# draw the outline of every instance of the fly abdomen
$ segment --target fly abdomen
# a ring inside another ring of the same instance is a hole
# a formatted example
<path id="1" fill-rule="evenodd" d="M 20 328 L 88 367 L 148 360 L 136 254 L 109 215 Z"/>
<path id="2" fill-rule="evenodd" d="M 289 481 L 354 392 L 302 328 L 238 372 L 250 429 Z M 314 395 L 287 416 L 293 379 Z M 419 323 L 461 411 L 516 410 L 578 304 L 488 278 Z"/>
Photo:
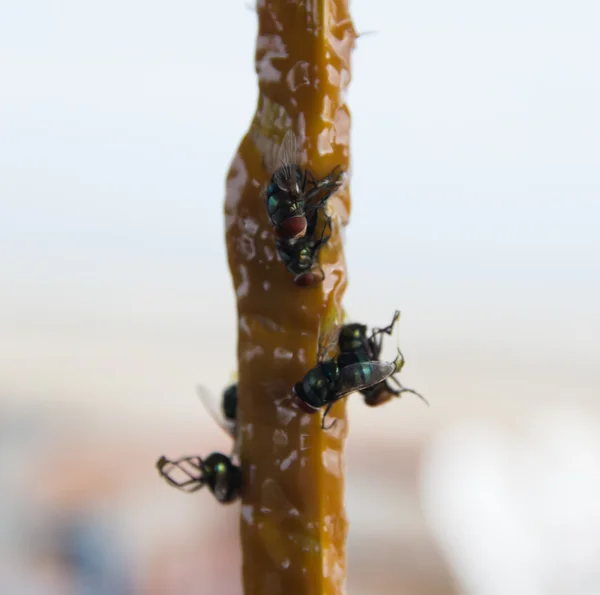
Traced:
<path id="1" fill-rule="evenodd" d="M 311 269 L 313 264 L 313 259 L 311 250 L 312 246 L 306 246 L 299 251 L 295 269 L 293 272 L 297 274 L 304 272 Z"/>
<path id="2" fill-rule="evenodd" d="M 396 396 L 396 392 L 389 387 L 386 381 L 385 381 L 371 387 L 365 388 L 361 392 L 364 397 L 364 401 L 367 406 L 376 407 L 381 405 L 387 402 Z"/>

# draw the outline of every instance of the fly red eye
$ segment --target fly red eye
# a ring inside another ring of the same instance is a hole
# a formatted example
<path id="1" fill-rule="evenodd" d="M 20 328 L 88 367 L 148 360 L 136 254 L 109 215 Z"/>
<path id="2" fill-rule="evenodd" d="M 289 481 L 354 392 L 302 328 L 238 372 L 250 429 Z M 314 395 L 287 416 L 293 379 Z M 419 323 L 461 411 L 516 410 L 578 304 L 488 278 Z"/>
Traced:
<path id="1" fill-rule="evenodd" d="M 321 272 L 316 272 L 310 271 L 297 276 L 294 279 L 295 285 L 302 287 L 312 287 L 317 285 L 322 282 L 323 276 Z"/>
<path id="2" fill-rule="evenodd" d="M 317 408 L 313 407 L 304 401 L 297 395 L 293 392 L 292 394 L 294 402 L 300 409 L 306 413 L 313 414 L 320 410 Z"/>

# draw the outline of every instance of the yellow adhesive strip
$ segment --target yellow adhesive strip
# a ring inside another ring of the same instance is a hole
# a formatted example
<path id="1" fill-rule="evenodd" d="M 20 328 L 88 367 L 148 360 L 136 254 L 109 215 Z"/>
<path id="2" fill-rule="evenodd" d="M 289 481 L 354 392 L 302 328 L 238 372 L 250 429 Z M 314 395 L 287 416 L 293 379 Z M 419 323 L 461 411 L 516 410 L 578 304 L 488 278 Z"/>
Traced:
<path id="1" fill-rule="evenodd" d="M 239 445 L 243 479 L 241 526 L 244 594 L 249 595 L 337 595 L 344 592 L 346 569 L 345 549 L 347 522 L 343 505 L 344 473 L 343 447 L 347 431 L 345 400 L 337 402 L 329 419 L 338 421 L 330 431 L 321 430 L 321 414 L 308 415 L 296 407 L 291 395 L 292 387 L 316 364 L 318 348 L 343 320 L 341 301 L 346 285 L 346 273 L 340 232 L 349 217 L 350 203 L 347 184 L 329 200 L 328 213 L 333 219 L 332 238 L 320 252 L 319 261 L 325 275 L 323 283 L 311 288 L 294 286 L 293 276 L 277 258 L 273 228 L 267 213 L 263 191 L 270 178 L 264 146 L 255 140 L 262 137 L 277 146 L 288 128 L 298 136 L 300 166 L 321 179 L 338 165 L 348 172 L 350 115 L 343 96 L 350 79 L 350 54 L 356 38 L 345 0 L 259 0 L 257 8 L 259 23 L 256 56 L 259 90 L 257 111 L 250 130 L 241 142 L 228 174 L 225 206 L 227 251 L 238 307 Z"/>

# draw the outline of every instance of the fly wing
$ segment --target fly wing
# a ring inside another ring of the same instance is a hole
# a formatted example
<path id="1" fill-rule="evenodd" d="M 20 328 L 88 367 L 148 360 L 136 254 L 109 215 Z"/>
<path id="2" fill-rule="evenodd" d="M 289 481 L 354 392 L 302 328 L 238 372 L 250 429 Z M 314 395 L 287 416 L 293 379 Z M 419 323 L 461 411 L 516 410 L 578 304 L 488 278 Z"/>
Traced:
<path id="1" fill-rule="evenodd" d="M 321 320 L 319 327 L 318 341 L 317 362 L 327 361 L 332 359 L 336 356 L 339 336 L 341 329 L 341 325 L 338 318 L 338 313 L 336 308 L 329 308 Z"/>
<path id="2" fill-rule="evenodd" d="M 262 155 L 263 164 L 269 176 L 274 176 L 274 180 L 281 189 L 289 191 L 294 188 L 296 184 L 296 168 L 298 159 L 297 150 L 297 142 L 295 134 L 289 128 L 284 135 L 281 144 L 276 143 L 272 138 L 266 136 L 258 130 L 252 130 L 249 134 L 257 149 Z"/>
<path id="3" fill-rule="evenodd" d="M 297 143 L 295 134 L 288 128 L 284 136 L 278 152 L 278 160 L 277 167 L 295 166 L 297 163 Z"/>
<path id="4" fill-rule="evenodd" d="M 365 362 L 350 365 L 342 368 L 339 373 L 339 379 L 336 394 L 336 398 L 341 398 L 355 391 L 360 391 L 380 383 L 390 377 L 395 372 L 395 367 L 394 363 L 384 362 Z M 369 373 L 365 374 L 367 368 Z"/>
<path id="5" fill-rule="evenodd" d="M 296 178 L 297 156 L 297 143 L 295 134 L 290 129 L 285 134 L 279 149 L 276 162 L 276 170 L 274 173 L 274 180 L 281 189 L 286 190 L 291 190 L 296 186 L 297 182 Z"/>
<path id="6" fill-rule="evenodd" d="M 235 438 L 235 429 L 236 425 L 234 421 L 226 419 L 223 413 L 221 402 L 216 398 L 214 394 L 205 387 L 197 384 L 196 391 L 202 402 L 205 408 L 214 420 L 230 437 Z"/>

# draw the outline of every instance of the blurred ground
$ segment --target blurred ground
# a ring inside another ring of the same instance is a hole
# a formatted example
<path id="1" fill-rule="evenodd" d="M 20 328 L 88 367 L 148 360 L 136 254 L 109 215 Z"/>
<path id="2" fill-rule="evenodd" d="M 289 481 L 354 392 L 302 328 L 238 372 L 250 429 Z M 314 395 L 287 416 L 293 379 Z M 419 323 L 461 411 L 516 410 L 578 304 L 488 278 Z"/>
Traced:
<path id="1" fill-rule="evenodd" d="M 348 439 L 347 508 L 350 520 L 348 589 L 355 595 L 426 595 L 455 594 L 592 595 L 600 591 L 597 561 L 600 554 L 600 415 L 566 404 L 511 423 L 482 417 L 460 420 L 421 435 L 358 430 Z M 99 432 L 84 412 L 23 407 L 13 402 L 0 409 L 0 468 L 2 503 L 0 514 L 0 593 L 82 595 L 240 593 L 237 505 L 219 506 L 208 493 L 182 494 L 162 482 L 153 467 L 158 454 L 202 453 L 227 447 L 227 439 L 202 412 L 199 402 L 197 431 L 178 431 L 163 425 L 147 431 L 139 425 L 131 434 L 108 425 Z M 350 409 L 353 417 L 363 409 L 356 398 Z M 411 410 L 411 405 L 403 400 L 389 406 Z"/>
<path id="2" fill-rule="evenodd" d="M 0 592 L 27 593 L 157 594 L 240 593 L 238 537 L 238 505 L 220 507 L 208 493 L 182 494 L 170 488 L 158 476 L 153 466 L 157 454 L 204 452 L 227 440 L 208 424 L 200 422 L 198 433 L 158 430 L 133 440 L 126 434 L 106 428 L 104 433 L 86 433 L 86 420 L 55 409 L 51 414 L 23 410 L 16 418 L 14 409 L 2 418 L 2 491 L 11 509 L 0 526 L 3 552 L 10 552 L 10 564 L 5 567 Z M 347 507 L 352 526 L 349 547 L 349 591 L 358 594 L 442 594 L 455 592 L 449 574 L 425 523 L 417 494 L 420 443 L 385 439 L 381 440 L 352 440 L 348 449 Z M 15 539 L 22 545 L 15 550 Z M 198 403 L 198 418 L 203 417 Z"/>

